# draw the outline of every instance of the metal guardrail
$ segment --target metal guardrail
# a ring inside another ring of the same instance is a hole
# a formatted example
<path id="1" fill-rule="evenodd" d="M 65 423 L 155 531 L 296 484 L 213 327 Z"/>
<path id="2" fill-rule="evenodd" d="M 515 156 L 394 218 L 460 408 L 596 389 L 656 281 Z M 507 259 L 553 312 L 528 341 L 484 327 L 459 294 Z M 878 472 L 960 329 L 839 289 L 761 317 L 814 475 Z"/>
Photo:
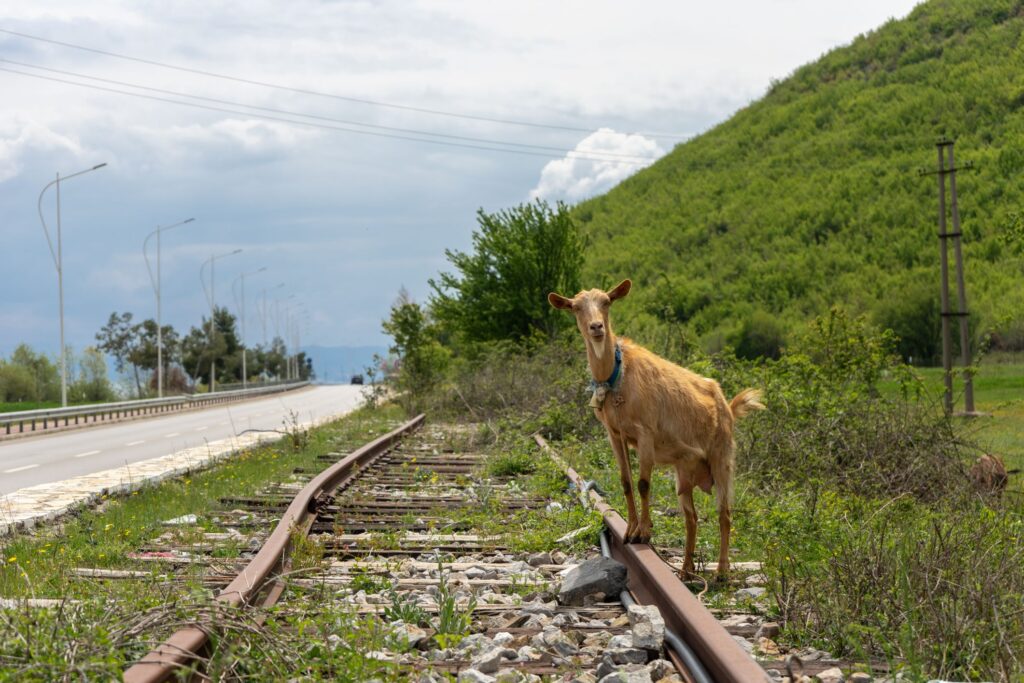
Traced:
<path id="1" fill-rule="evenodd" d="M 54 428 L 113 421 L 121 418 L 168 412 L 174 412 L 200 406 L 214 405 L 256 396 L 286 391 L 309 385 L 308 381 L 279 383 L 248 389 L 150 399 L 86 405 L 5 413 L 0 413 L 0 437 L 13 434 L 39 432 Z"/>

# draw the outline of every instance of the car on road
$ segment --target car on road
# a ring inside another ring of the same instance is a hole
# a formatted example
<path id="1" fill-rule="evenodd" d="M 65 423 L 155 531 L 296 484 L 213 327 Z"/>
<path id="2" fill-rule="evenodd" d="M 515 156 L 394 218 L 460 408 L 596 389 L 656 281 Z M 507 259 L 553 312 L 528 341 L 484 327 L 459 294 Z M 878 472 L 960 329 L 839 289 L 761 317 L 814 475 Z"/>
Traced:
<path id="1" fill-rule="evenodd" d="M 364 384 L 364 379 L 362 374 L 353 374 L 350 380 L 351 385 L 360 385 Z"/>

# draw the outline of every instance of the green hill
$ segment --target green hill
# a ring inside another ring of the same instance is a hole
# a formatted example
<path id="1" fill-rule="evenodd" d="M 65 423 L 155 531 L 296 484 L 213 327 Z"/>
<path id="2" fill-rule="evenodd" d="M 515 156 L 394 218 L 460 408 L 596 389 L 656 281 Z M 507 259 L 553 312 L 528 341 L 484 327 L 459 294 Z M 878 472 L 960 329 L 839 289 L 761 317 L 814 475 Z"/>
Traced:
<path id="1" fill-rule="evenodd" d="M 727 342 L 756 350 L 836 302 L 894 328 L 905 340 L 904 353 L 934 358 L 938 326 L 937 180 L 934 175 L 919 177 L 918 169 L 936 167 L 936 140 L 944 135 L 956 140 L 957 162 L 972 161 L 977 169 L 957 175 L 973 333 L 992 332 L 1003 347 L 1024 346 L 1024 240 L 1020 239 L 1024 192 L 1024 3 L 1007 1 L 933 0 L 917 7 L 905 20 L 893 20 L 774 84 L 765 96 L 706 133 L 677 146 L 670 154 L 603 195 L 580 204 L 574 212 L 590 239 L 584 282 L 608 286 L 627 276 L 635 279 L 634 295 L 621 310 L 619 329 L 641 337 L 654 337 L 669 324 L 680 324 L 711 349 Z"/>

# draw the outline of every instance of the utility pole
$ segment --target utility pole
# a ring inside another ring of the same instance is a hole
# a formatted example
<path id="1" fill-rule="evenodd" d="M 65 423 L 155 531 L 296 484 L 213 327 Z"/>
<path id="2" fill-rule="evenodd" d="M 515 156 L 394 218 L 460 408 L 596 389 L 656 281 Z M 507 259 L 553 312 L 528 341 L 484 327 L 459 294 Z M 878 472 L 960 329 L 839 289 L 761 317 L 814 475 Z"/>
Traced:
<path id="1" fill-rule="evenodd" d="M 940 259 L 941 271 L 941 318 L 942 352 L 944 375 L 944 409 L 947 414 L 952 414 L 954 408 L 953 385 L 951 317 L 959 317 L 961 361 L 963 368 L 965 408 L 964 414 L 970 416 L 976 415 L 974 404 L 970 342 L 961 239 L 962 235 L 958 205 L 956 183 L 956 171 L 973 169 L 973 164 L 969 163 L 957 168 L 954 159 L 954 141 L 942 137 L 937 143 L 937 170 L 933 172 L 922 171 L 921 175 L 935 173 L 938 179 Z M 956 273 L 958 306 L 955 312 L 951 309 L 949 286 L 948 242 L 952 238 Z M 950 203 L 950 214 L 953 232 L 948 232 L 946 196 L 946 179 L 948 175 L 949 181 Z"/>

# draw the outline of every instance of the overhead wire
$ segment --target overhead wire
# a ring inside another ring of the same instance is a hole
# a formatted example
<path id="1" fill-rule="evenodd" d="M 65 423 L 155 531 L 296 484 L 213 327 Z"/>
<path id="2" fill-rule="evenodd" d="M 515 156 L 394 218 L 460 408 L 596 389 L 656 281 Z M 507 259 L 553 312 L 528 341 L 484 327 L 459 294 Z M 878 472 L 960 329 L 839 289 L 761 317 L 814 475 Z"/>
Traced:
<path id="1" fill-rule="evenodd" d="M 371 106 L 381 107 L 439 116 L 518 126 L 577 132 L 592 133 L 593 128 L 544 123 L 455 112 L 361 98 L 284 85 L 168 63 L 58 40 L 8 29 L 0 28 L 0 33 L 101 55 L 118 59 L 214 78 L 312 96 L 351 102 Z M 633 132 L 632 134 L 668 139 L 684 140 L 691 136 L 686 135 L 652 132 Z"/>
<path id="2" fill-rule="evenodd" d="M 123 90 L 12 69 L 0 66 L 0 71 L 90 89 L 199 109 L 257 118 L 307 127 L 346 132 L 364 135 L 453 147 L 540 157 L 554 159 L 565 157 L 584 160 L 634 165 L 654 161 L 652 157 L 637 157 L 632 160 L 593 156 L 600 153 L 583 152 L 554 148 L 558 153 L 549 153 L 504 147 L 497 147 L 444 140 L 417 137 L 392 133 L 388 133 L 293 119 L 285 117 L 201 104 Z M 497 142 L 493 142 L 489 144 L 508 144 Z"/>
<path id="3" fill-rule="evenodd" d="M 467 142 L 518 147 L 564 153 L 569 150 L 560 147 L 474 137 L 434 132 L 368 123 L 250 104 L 169 90 L 37 65 L 4 58 L 0 58 L 0 62 L 52 73 L 173 96 L 203 101 L 233 107 L 241 107 L 288 116 L 292 116 L 353 126 L 360 126 L 374 129 L 413 135 L 423 135 Z M 584 152 L 590 156 L 620 158 L 634 162 L 653 161 L 656 157 L 651 157 L 595 150 Z"/>

